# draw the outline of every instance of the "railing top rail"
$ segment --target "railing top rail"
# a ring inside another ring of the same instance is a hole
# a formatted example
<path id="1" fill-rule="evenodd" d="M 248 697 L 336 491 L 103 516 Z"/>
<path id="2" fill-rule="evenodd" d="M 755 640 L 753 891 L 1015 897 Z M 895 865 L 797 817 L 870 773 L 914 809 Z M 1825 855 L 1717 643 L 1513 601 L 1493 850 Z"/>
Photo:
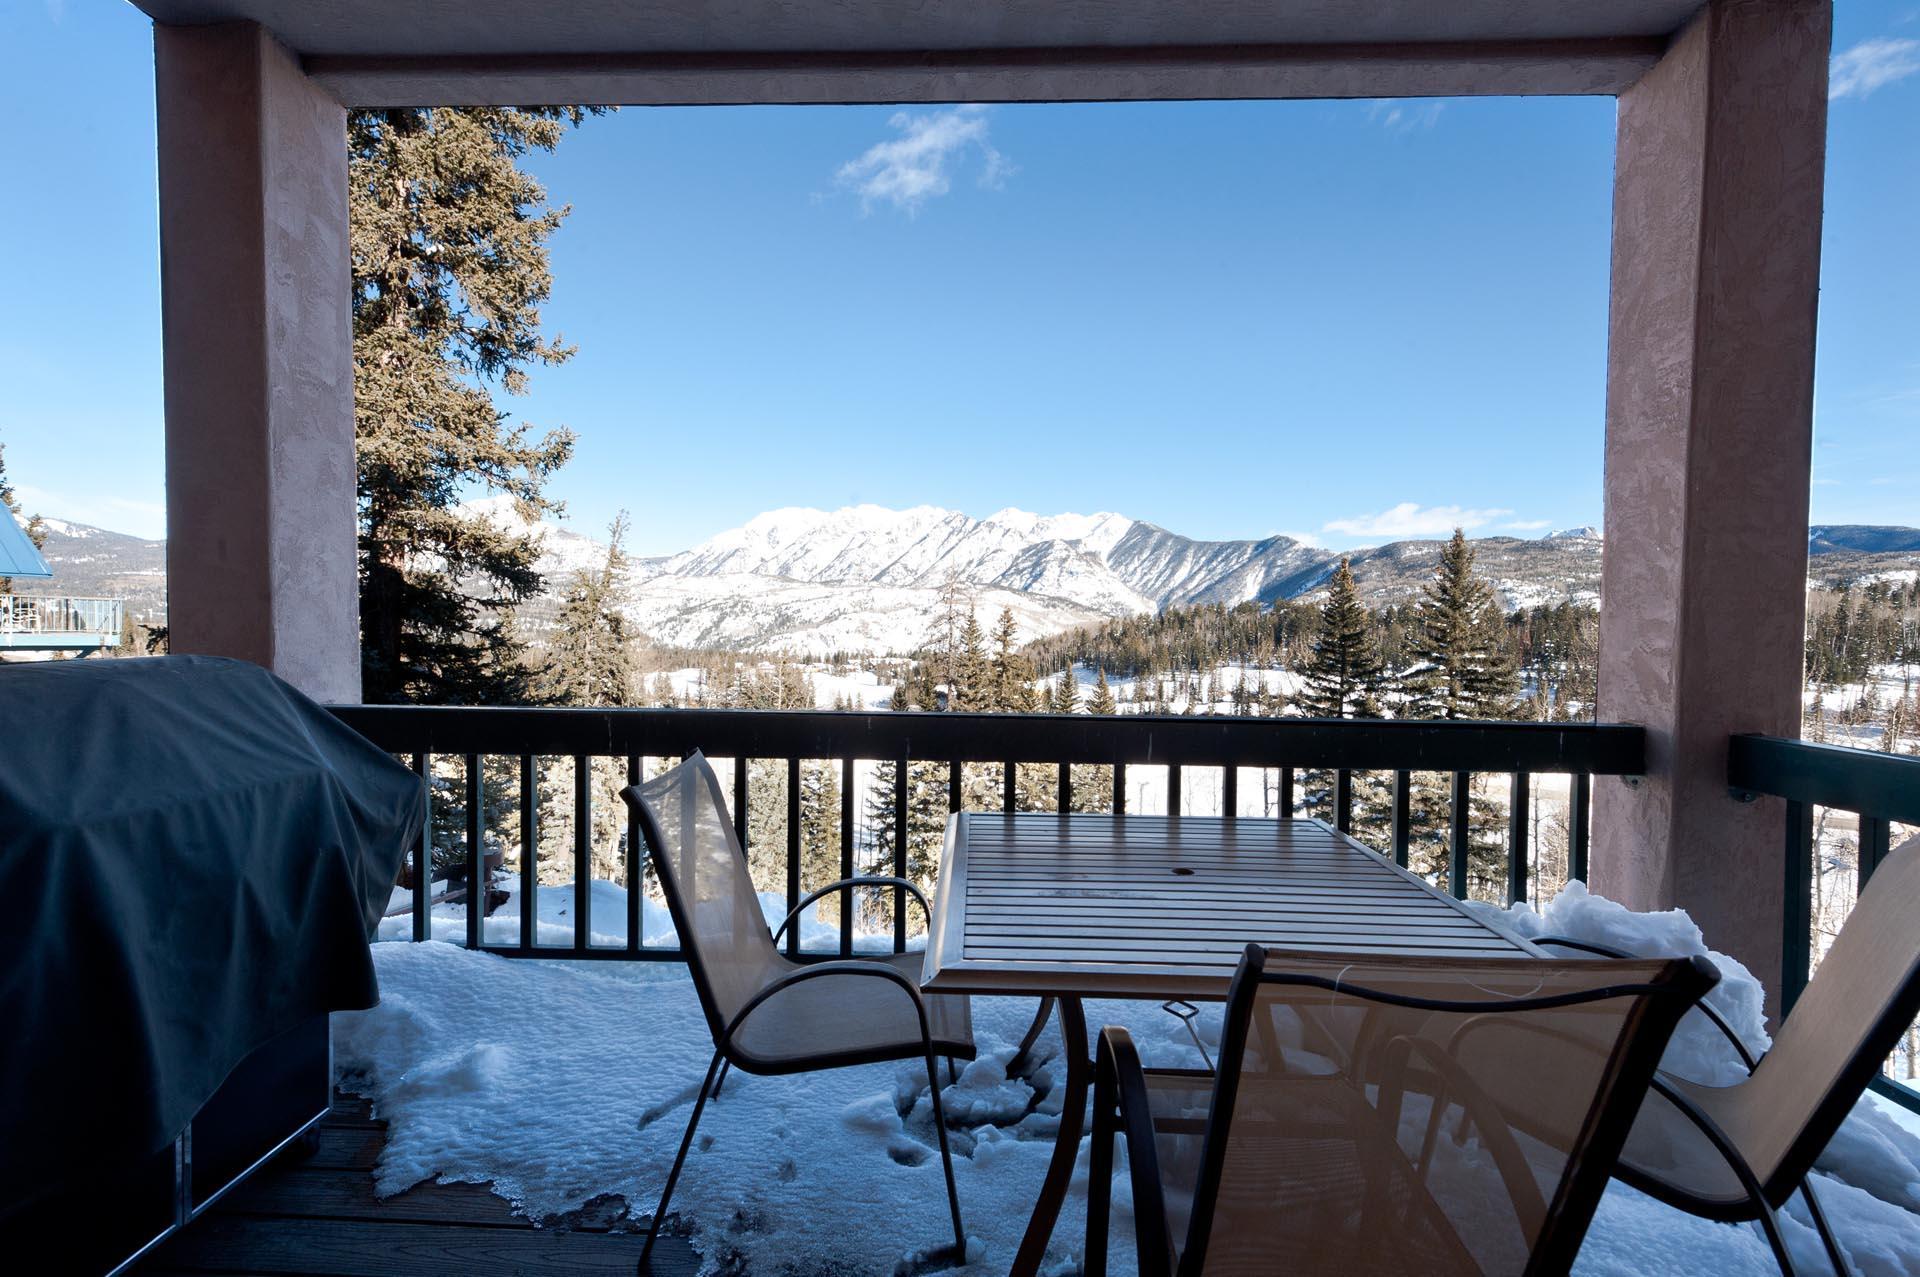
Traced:
<path id="1" fill-rule="evenodd" d="M 1644 770 L 1644 730 L 1637 725 L 1510 722 L 898 712 L 696 709 L 600 709 L 352 705 L 333 707 L 338 717 L 385 749 L 398 753 L 521 755 L 678 755 L 698 749 L 717 756 L 936 760 L 1258 766 L 1403 770 L 1636 774 Z"/>
<path id="2" fill-rule="evenodd" d="M 1813 742 L 1750 734 L 1731 737 L 1728 762 L 1728 783 L 1735 791 L 1783 797 L 1794 801 L 1842 809 L 1873 818 L 1920 825 L 1920 758 Z"/>

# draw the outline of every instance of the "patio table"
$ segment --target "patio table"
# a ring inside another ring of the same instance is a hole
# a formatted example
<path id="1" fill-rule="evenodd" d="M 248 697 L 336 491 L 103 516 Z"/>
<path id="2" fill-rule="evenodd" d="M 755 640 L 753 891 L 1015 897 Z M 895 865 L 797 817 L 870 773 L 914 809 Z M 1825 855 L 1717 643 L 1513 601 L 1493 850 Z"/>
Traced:
<path id="1" fill-rule="evenodd" d="M 1011 1272 L 1017 1277 L 1037 1273 L 1067 1190 L 1082 1134 L 1092 1070 L 1082 1003 L 1084 998 L 1221 1000 L 1246 944 L 1356 954 L 1540 957 L 1540 950 L 1318 819 L 1080 814 L 996 814 L 963 811 L 950 817 L 922 981 L 926 992 L 1036 997 L 1057 1003 L 1066 1062 L 1064 1102 L 1053 1157 Z"/>

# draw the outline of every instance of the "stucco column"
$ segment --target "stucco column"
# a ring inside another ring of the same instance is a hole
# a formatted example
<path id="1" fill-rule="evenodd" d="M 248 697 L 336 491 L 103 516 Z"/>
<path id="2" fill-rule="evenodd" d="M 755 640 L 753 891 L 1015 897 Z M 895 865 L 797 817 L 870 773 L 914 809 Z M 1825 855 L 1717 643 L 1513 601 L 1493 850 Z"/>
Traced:
<path id="1" fill-rule="evenodd" d="M 1829 0 L 1712 0 L 1649 73 L 1619 98 L 1605 447 L 1605 536 L 1598 717 L 1647 725 L 1650 772 L 1636 788 L 1615 778 L 1595 782 L 1593 887 L 1637 909 L 1685 907 L 1714 946 L 1735 955 L 1776 990 L 1783 938 L 1783 812 L 1777 802 L 1737 803 L 1726 788 L 1727 737 L 1744 731 L 1798 737 L 1803 653 L 1813 370 L 1831 13 Z"/>
<path id="2" fill-rule="evenodd" d="M 165 390 L 170 645 L 174 652 L 227 654 L 266 665 L 317 699 L 359 700 L 354 440 L 344 108 L 304 76 L 297 61 L 255 24 L 155 28 Z"/>

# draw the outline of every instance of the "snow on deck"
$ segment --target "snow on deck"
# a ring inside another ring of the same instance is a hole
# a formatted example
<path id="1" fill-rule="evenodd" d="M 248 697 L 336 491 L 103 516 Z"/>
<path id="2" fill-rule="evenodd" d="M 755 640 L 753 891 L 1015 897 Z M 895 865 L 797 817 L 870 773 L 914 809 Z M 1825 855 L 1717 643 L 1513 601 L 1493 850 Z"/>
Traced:
<path id="1" fill-rule="evenodd" d="M 535 1220 L 571 1211 L 604 1194 L 622 1195 L 637 1218 L 652 1210 L 713 1047 L 685 968 L 659 963 L 514 962 L 441 943 L 375 945 L 383 1002 L 373 1011 L 335 1016 L 336 1059 L 345 1087 L 368 1095 L 391 1127 L 375 1180 L 383 1196 L 430 1178 L 484 1183 Z M 674 1203 L 709 1271 L 890 1273 L 947 1238 L 945 1199 L 923 1068 L 890 1063 L 779 1079 L 732 1074 L 722 1098 L 710 1104 Z M 972 1273 L 1004 1272 L 1024 1227 L 1052 1148 L 1060 1101 L 1057 1057 L 1026 1078 L 1008 1078 L 1005 1067 L 1034 1010 L 1029 1000 L 974 999 L 979 1057 L 946 1092 Z M 1822 1161 L 1816 1188 L 1859 1274 L 1920 1273 L 1920 1134 L 1872 1099 L 1862 1104 Z M 1575 1272 L 1584 1275 L 1771 1274 L 1775 1268 L 1753 1229 L 1692 1219 L 1617 1183 L 1609 1187 Z M 1704 952 L 1699 932 L 1682 913 L 1634 915 L 1573 885 L 1538 917 L 1520 907 L 1510 920 L 1532 932 L 1551 930 L 1651 952 Z M 1151 1067 L 1200 1064 L 1180 1024 L 1149 1003 L 1089 1002 L 1089 1024 L 1127 1024 Z M 1734 963 L 1714 1001 L 1757 1047 L 1765 1047 L 1757 983 Z M 1084 1231 L 1086 1145 L 1077 1178 L 1054 1235 L 1053 1264 L 1075 1268 Z M 1667 1064 L 1704 1080 L 1727 1081 L 1709 1036 L 1680 1038 Z M 1125 1172 L 1116 1177 L 1112 1272 L 1134 1270 Z M 1826 1268 L 1797 1198 L 1782 1226 L 1808 1272 Z M 1202 1037 L 1218 1043 L 1219 1007 L 1203 1010 Z"/>

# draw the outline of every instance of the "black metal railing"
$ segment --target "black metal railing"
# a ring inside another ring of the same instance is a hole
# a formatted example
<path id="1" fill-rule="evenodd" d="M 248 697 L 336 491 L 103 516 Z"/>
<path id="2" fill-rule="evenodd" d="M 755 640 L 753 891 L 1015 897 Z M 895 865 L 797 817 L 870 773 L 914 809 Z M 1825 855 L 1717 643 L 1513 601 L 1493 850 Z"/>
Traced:
<path id="1" fill-rule="evenodd" d="M 1296 778 L 1307 772 L 1331 777 L 1329 821 L 1342 830 L 1353 829 L 1355 773 L 1393 774 L 1384 850 L 1404 865 L 1414 830 L 1409 793 L 1415 772 L 1450 774 L 1449 885 L 1456 895 L 1466 896 L 1471 778 L 1480 773 L 1511 777 L 1506 866 L 1508 898 L 1524 899 L 1529 879 L 1528 798 L 1534 773 L 1569 774 L 1568 876 L 1585 878 L 1592 775 L 1640 773 L 1644 766 L 1644 730 L 1631 725 L 1190 717 L 650 709 L 569 709 L 343 706 L 334 711 L 342 720 L 428 777 L 438 756 L 463 758 L 465 937 L 467 946 L 507 956 L 679 959 L 679 949 L 644 944 L 643 855 L 639 830 L 629 817 L 625 837 L 626 932 L 624 945 L 593 945 L 590 932 L 592 759 L 623 759 L 628 784 L 640 780 L 644 758 L 679 758 L 696 751 L 732 761 L 733 819 L 745 845 L 749 826 L 749 760 L 784 760 L 786 766 L 785 895 L 790 907 L 801 898 L 799 776 L 802 761 L 836 760 L 840 768 L 840 869 L 852 875 L 856 824 L 854 764 L 865 759 L 881 765 L 946 764 L 949 810 L 960 809 L 966 763 L 1002 766 L 1001 806 L 1014 810 L 1016 765 L 1052 765 L 1059 810 L 1069 809 L 1074 766 L 1111 768 L 1111 810 L 1126 810 L 1128 767 L 1165 766 L 1168 812 L 1181 812 L 1183 770 L 1221 767 L 1221 811 L 1238 810 L 1238 768 L 1278 771 L 1278 811 L 1296 811 Z M 540 804 L 538 759 L 558 756 L 573 763 L 573 932 L 571 945 L 537 944 L 536 828 Z M 483 928 L 486 887 L 483 759 L 518 759 L 521 901 L 518 935 L 511 944 L 488 943 Z M 411 865 L 413 939 L 430 935 L 431 819 Z M 890 816 L 895 873 L 906 872 L 907 787 L 898 783 Z M 852 910 L 840 910 L 840 952 L 853 949 Z M 894 948 L 906 947 L 904 911 L 895 903 Z"/>
<path id="2" fill-rule="evenodd" d="M 1857 887 L 1862 890 L 1890 850 L 1892 827 L 1898 824 L 1920 827 L 1920 758 L 1758 735 L 1739 735 L 1730 740 L 1728 783 L 1739 795 L 1768 795 L 1785 799 L 1785 906 L 1781 992 L 1783 1014 L 1790 1010 L 1810 980 L 1814 956 L 1816 857 L 1823 854 L 1815 833 L 1817 807 L 1852 813 L 1858 820 Z M 1875 1089 L 1920 1112 L 1920 1091 L 1884 1076 L 1875 1079 Z"/>

